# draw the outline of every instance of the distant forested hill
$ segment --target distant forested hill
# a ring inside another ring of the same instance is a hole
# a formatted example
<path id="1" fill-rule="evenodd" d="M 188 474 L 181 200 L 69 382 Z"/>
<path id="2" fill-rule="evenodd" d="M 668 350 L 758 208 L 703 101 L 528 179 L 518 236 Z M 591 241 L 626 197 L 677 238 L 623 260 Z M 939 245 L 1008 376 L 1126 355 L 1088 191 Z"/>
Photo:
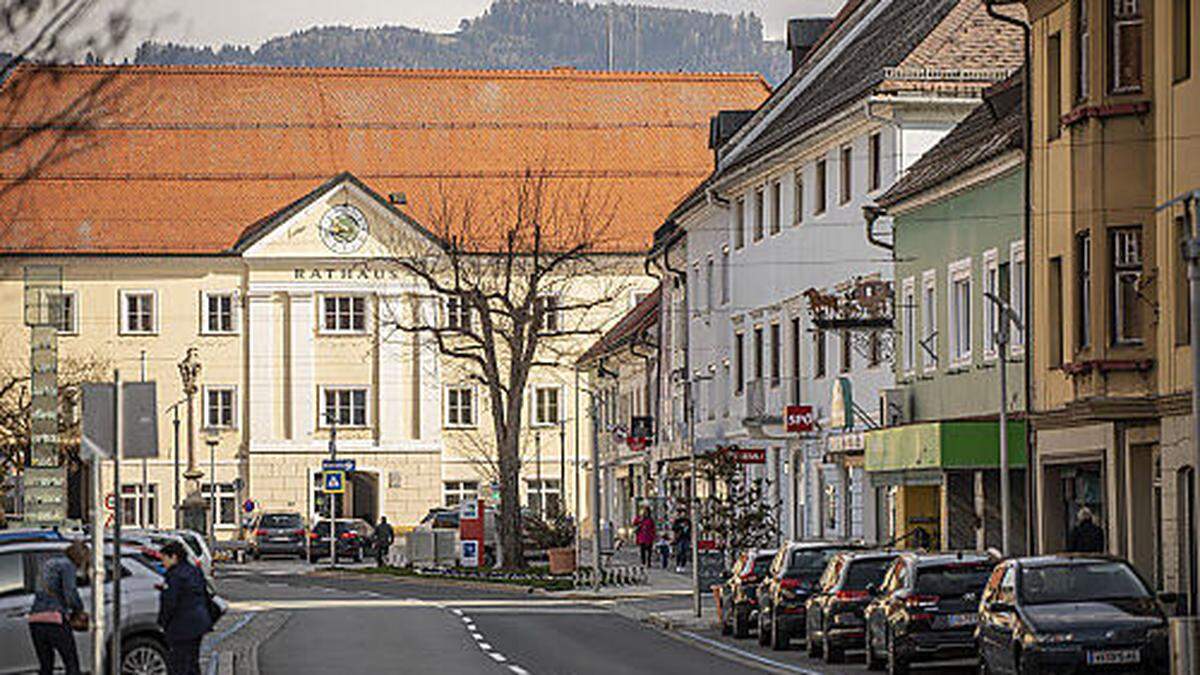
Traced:
<path id="1" fill-rule="evenodd" d="M 582 69 L 605 69 L 608 58 L 608 27 L 611 13 L 614 68 L 619 70 L 760 72 L 773 84 L 787 74 L 788 59 L 782 43 L 764 40 L 761 20 L 751 13 L 735 16 L 698 11 L 627 5 L 595 5 L 567 0 L 497 0 L 478 18 L 462 21 L 457 32 L 446 34 L 431 33 L 402 26 L 383 26 L 374 28 L 316 27 L 269 40 L 257 48 L 229 45 L 217 48 L 146 42 L 137 49 L 136 64 L 223 64 L 356 67 L 530 69 L 571 66 Z"/>

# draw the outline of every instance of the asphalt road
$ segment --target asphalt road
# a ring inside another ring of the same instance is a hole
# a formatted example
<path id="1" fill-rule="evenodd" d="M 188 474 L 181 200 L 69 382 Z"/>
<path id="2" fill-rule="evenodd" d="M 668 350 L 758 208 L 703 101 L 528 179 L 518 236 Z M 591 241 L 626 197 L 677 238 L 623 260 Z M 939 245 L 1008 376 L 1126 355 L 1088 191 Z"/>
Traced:
<path id="1" fill-rule="evenodd" d="M 475 673 L 574 673 L 585 674 L 656 673 L 690 675 L 703 672 L 739 674 L 763 672 L 751 663 L 721 656 L 696 642 L 649 628 L 614 612 L 604 604 L 552 599 L 519 591 L 494 590 L 417 580 L 317 573 L 304 563 L 271 561 L 250 564 L 217 576 L 218 591 L 233 602 L 235 612 L 283 612 L 287 621 L 258 648 L 262 675 L 400 672 Z"/>

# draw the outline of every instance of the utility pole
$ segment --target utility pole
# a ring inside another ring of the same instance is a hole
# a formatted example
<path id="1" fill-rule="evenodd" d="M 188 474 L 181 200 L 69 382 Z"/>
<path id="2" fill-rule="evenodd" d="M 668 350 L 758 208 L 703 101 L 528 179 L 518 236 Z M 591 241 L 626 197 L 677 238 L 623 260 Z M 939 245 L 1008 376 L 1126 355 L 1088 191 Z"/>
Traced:
<path id="1" fill-rule="evenodd" d="M 1010 520 L 1011 516 L 1011 502 L 1007 423 L 1007 355 L 1010 322 L 1016 325 L 1019 330 L 1023 330 L 1022 319 L 1008 303 L 990 291 L 985 291 L 984 295 L 986 299 L 996 305 L 997 329 L 995 337 L 997 344 L 999 363 L 1000 398 L 999 419 L 999 462 L 1001 501 L 1001 552 L 1006 557 L 1011 555 Z"/>
<path id="2" fill-rule="evenodd" d="M 112 643 L 109 650 L 111 667 L 113 675 L 121 675 L 121 591 L 120 556 L 121 548 L 122 504 L 120 469 L 120 460 L 123 449 L 124 422 L 123 397 L 122 384 L 119 370 L 113 370 L 114 393 L 113 444 L 113 491 L 114 495 L 112 555 L 113 584 Z M 103 557 L 103 548 L 93 551 L 93 556 Z"/>
<path id="3" fill-rule="evenodd" d="M 340 499 L 340 493 L 326 493 L 329 506 L 330 558 L 330 569 L 336 568 L 336 542 L 337 538 L 336 527 L 337 503 Z M 327 421 L 330 426 L 329 450 L 331 461 L 336 461 L 336 430 L 337 418 L 336 413 L 331 416 L 327 415 Z"/>
<path id="4" fill-rule="evenodd" d="M 181 526 L 181 487 L 180 464 L 180 430 L 179 405 L 184 402 L 180 400 L 171 406 L 173 414 L 173 448 L 174 482 L 173 498 L 174 526 L 178 530 Z"/>
<path id="5" fill-rule="evenodd" d="M 1200 220 L 1193 211 L 1200 199 L 1200 188 L 1184 193 L 1167 202 L 1156 207 L 1156 213 L 1168 209 L 1178 204 L 1183 206 L 1183 224 L 1188 236 L 1182 253 L 1188 265 L 1190 307 L 1189 328 L 1192 363 L 1192 421 L 1193 425 L 1192 448 L 1193 453 L 1192 464 L 1193 493 L 1192 513 L 1200 516 L 1200 228 Z M 1189 587 L 1190 596 L 1188 605 L 1191 615 L 1200 616 L 1200 589 Z M 1200 542 L 1200 518 L 1193 516 L 1192 530 L 1195 541 Z M 1195 571 L 1200 564 L 1200 560 L 1191 560 L 1190 564 L 1193 570 L 1192 578 L 1200 578 Z M 1192 586 L 1190 578 L 1186 583 Z"/>
<path id="6" fill-rule="evenodd" d="M 566 421 L 565 416 L 561 416 L 559 422 L 560 467 L 560 481 L 559 485 L 560 503 L 560 512 L 565 513 L 566 462 L 566 448 L 565 444 L 566 438 Z"/>
<path id="7" fill-rule="evenodd" d="M 545 492 L 542 476 L 541 429 L 535 430 L 535 463 L 536 477 L 538 488 L 537 492 L 538 498 L 538 514 L 539 518 L 545 519 L 546 515 Z"/>
<path id="8" fill-rule="evenodd" d="M 702 616 L 699 570 L 699 550 L 698 546 L 699 530 L 697 519 L 698 475 L 698 464 L 695 443 L 695 424 L 693 382 L 689 374 L 685 391 L 685 411 L 688 428 L 688 442 L 690 450 L 690 492 L 688 496 L 688 517 L 690 524 L 690 537 L 692 572 L 692 595 L 694 616 L 698 618 Z"/>
<path id="9" fill-rule="evenodd" d="M 599 481 L 599 415 L 603 393 L 592 393 L 592 425 L 591 470 L 592 477 L 591 484 L 591 494 L 592 504 L 590 517 L 592 525 L 592 544 L 593 590 L 599 591 L 601 578 L 600 529 L 600 523 L 599 502 L 600 498 Z"/>

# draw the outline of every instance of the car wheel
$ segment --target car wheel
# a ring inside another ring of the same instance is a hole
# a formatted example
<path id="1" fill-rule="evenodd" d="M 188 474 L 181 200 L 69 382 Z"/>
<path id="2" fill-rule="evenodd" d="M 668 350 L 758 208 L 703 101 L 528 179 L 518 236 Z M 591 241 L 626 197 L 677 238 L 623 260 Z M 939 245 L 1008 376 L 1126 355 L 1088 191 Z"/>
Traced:
<path id="1" fill-rule="evenodd" d="M 826 664 L 837 664 L 844 662 L 844 649 L 834 646 L 828 638 L 828 630 L 825 630 L 823 640 L 823 659 Z"/>
<path id="2" fill-rule="evenodd" d="M 868 624 L 865 635 L 865 663 L 868 670 L 876 671 L 883 670 L 885 665 L 882 659 L 879 658 L 874 648 L 872 633 Z"/>
<path id="3" fill-rule="evenodd" d="M 757 635 L 758 644 L 761 646 L 767 646 L 769 643 L 769 637 L 770 625 L 774 622 L 766 616 L 765 612 L 760 609 L 759 617 L 757 623 L 758 628 Z"/>
<path id="4" fill-rule="evenodd" d="M 126 641 L 122 647 L 121 666 L 121 675 L 168 675 L 166 647 L 155 639 L 147 637 L 139 637 Z"/>
<path id="5" fill-rule="evenodd" d="M 773 621 L 771 627 L 770 642 L 771 650 L 780 651 L 788 649 L 790 642 L 790 636 L 786 629 L 782 628 L 778 621 Z"/>
<path id="6" fill-rule="evenodd" d="M 908 664 L 899 657 L 896 650 L 894 638 L 889 630 L 887 637 L 887 671 L 889 675 L 907 675 L 909 668 Z"/>
<path id="7" fill-rule="evenodd" d="M 732 611 L 732 617 L 733 625 L 732 630 L 734 638 L 743 639 L 749 637 L 749 610 L 743 605 L 734 604 Z"/>

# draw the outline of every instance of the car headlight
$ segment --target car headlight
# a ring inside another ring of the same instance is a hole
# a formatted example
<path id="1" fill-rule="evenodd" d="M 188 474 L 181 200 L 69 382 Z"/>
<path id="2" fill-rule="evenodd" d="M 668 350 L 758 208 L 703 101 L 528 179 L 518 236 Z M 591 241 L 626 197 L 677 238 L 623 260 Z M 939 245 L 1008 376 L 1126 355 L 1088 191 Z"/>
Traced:
<path id="1" fill-rule="evenodd" d="M 1028 635 L 1027 639 L 1038 644 L 1045 644 L 1049 645 L 1069 643 L 1075 640 L 1073 633 L 1033 633 Z"/>

